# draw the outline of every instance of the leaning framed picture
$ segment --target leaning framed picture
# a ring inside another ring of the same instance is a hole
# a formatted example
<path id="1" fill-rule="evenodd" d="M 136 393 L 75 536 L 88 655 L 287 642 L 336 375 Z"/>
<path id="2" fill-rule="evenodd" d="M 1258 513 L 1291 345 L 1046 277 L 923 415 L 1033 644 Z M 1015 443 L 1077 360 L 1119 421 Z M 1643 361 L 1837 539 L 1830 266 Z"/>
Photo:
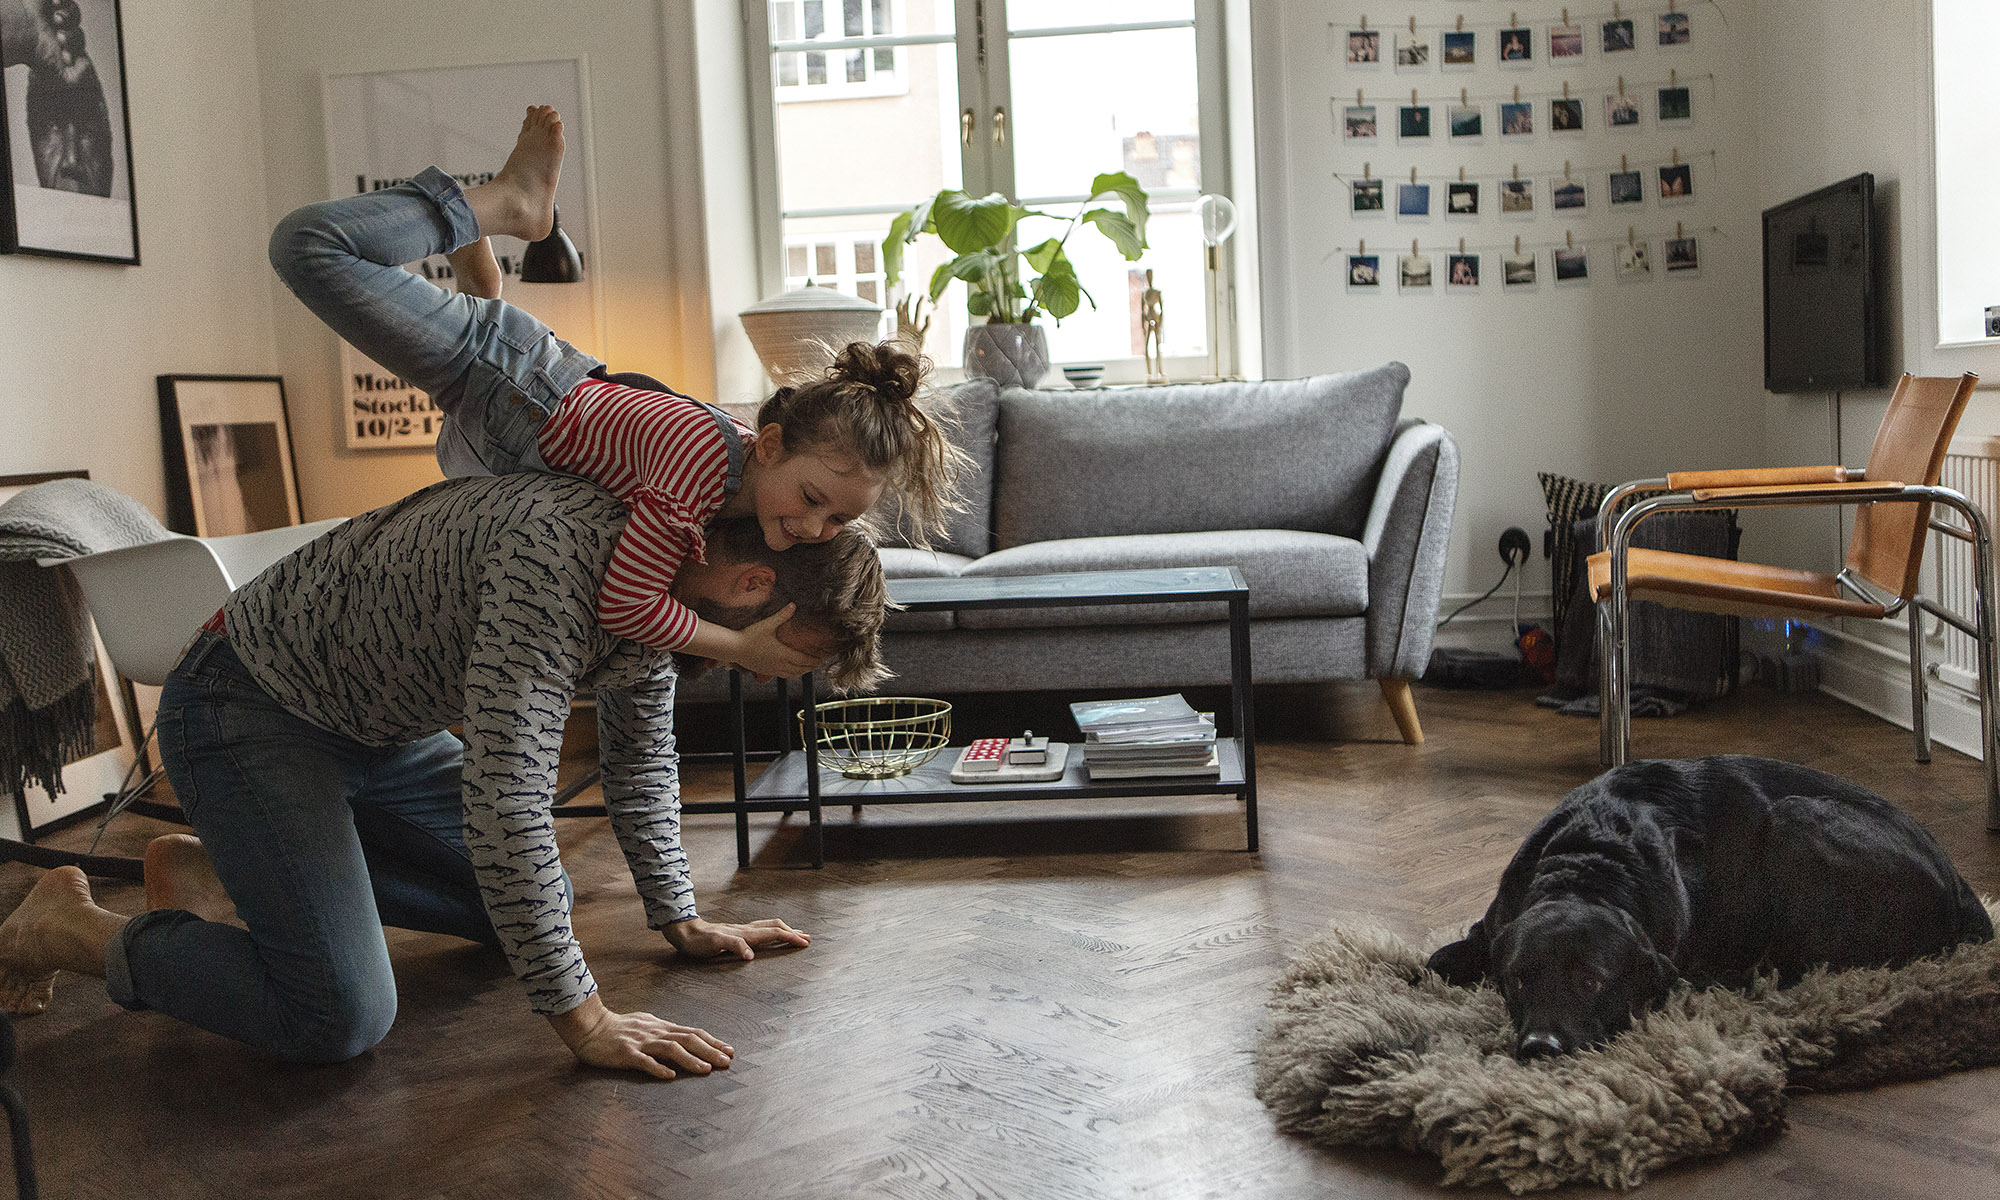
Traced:
<path id="1" fill-rule="evenodd" d="M 0 155 L 8 166 L 6 186 L 0 189 L 0 252 L 75 258 L 136 265 L 140 262 L 120 6 L 119 0 L 64 0 L 58 4 L 9 0 L 24 35 L 18 56 L 10 45 L 0 98 Z"/>
<path id="2" fill-rule="evenodd" d="M 233 535 L 300 524 L 301 508 L 283 382 L 279 376 L 160 375 L 158 385 L 168 498 L 168 527 L 175 531 L 204 537 Z"/>

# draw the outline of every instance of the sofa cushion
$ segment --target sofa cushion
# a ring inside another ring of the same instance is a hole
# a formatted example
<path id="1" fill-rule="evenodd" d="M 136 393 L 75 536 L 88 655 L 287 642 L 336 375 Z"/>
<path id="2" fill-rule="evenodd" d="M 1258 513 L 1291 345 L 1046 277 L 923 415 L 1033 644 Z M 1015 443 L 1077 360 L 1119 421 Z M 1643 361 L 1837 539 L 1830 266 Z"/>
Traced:
<path id="1" fill-rule="evenodd" d="M 924 551 L 911 548 L 885 546 L 878 549 L 885 576 L 890 580 L 951 577 L 959 576 L 973 560 L 965 556 L 938 551 Z M 956 626 L 955 613 L 948 611 L 900 612 L 892 610 L 885 619 L 884 630 L 890 632 L 933 631 L 952 629 Z"/>
<path id="2" fill-rule="evenodd" d="M 946 430 L 954 443 L 972 459 L 961 481 L 966 507 L 963 512 L 951 514 L 945 534 L 933 543 L 934 548 L 956 555 L 978 556 L 992 549 L 995 441 L 998 409 L 998 387 L 991 379 L 977 378 L 950 389 L 948 395 L 955 412 Z M 900 502 L 893 494 L 888 494 L 870 521 L 879 534 L 878 540 L 884 547 L 907 547 L 912 545 Z"/>
<path id="3" fill-rule="evenodd" d="M 1082 537 L 1244 529 L 1290 529 L 1358 537 L 1363 529 L 1383 455 L 1397 422 L 1409 369 L 1394 362 L 1371 370 L 1297 380 L 1078 391 L 1005 389 L 1000 395 L 994 512 L 998 549 Z"/>
<path id="4" fill-rule="evenodd" d="M 997 551 L 972 562 L 961 572 L 968 577 L 1147 568 L 1233 565 L 1240 569 L 1250 587 L 1250 611 L 1253 619 L 1357 616 L 1367 611 L 1368 562 L 1361 544 L 1347 537 L 1286 530 L 1236 530 L 1069 539 L 1036 543 Z M 1029 609 L 967 610 L 957 614 L 960 629 L 1023 628 L 1088 625 L 1105 626 L 1227 620 L 1227 608 L 1216 602 Z"/>

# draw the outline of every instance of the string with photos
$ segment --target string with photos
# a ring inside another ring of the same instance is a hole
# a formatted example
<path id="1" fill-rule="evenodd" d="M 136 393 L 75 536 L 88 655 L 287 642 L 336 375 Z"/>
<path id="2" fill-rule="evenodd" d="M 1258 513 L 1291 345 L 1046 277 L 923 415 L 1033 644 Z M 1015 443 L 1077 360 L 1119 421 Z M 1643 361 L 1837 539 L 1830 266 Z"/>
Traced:
<path id="1" fill-rule="evenodd" d="M 1422 238 L 1411 238 L 1409 253 L 1413 256 L 1429 253 L 1520 253 L 1524 251 L 1563 250 L 1635 244 L 1670 238 L 1682 239 L 1691 235 L 1714 236 L 1728 242 L 1729 234 L 1718 225 L 1689 226 L 1677 220 L 1671 232 L 1664 229 L 1644 229 L 1630 224 L 1622 234 L 1574 236 L 1572 230 L 1561 240 L 1533 241 L 1517 236 L 1502 242 L 1473 242 L 1463 236 L 1440 244 L 1434 241 L 1427 249 L 1421 248 Z M 1336 246 L 1322 256 L 1320 262 L 1323 266 L 1337 255 L 1368 255 L 1369 238 L 1359 238 L 1354 246 Z M 1402 253 L 1398 240 L 1392 237 L 1378 241 L 1376 253 Z"/>
<path id="2" fill-rule="evenodd" d="M 1708 99 L 1716 99 L 1717 76 L 1712 71 L 1681 76 L 1676 68 L 1670 68 L 1667 78 L 1630 81 L 1623 75 L 1618 76 L 1615 83 L 1580 87 L 1568 80 L 1562 80 L 1560 89 L 1547 91 L 1527 90 L 1515 84 L 1510 91 L 1495 93 L 1474 93 L 1463 86 L 1454 93 L 1425 93 L 1419 88 L 1407 88 L 1408 103 L 1414 105 L 1456 103 L 1464 107 L 1474 102 L 1520 103 L 1523 99 L 1534 100 L 1576 99 L 1596 93 L 1600 88 L 1615 87 L 1615 94 L 1622 97 L 1630 90 L 1643 93 L 1646 89 L 1681 87 L 1684 82 L 1706 81 L 1710 88 Z M 1405 90 L 1376 88 L 1373 98 L 1375 102 L 1403 106 Z M 1344 93 L 1329 97 L 1334 109 L 1335 126 L 1339 127 L 1341 116 L 1340 110 L 1347 102 Z M 1368 89 L 1357 86 L 1354 92 L 1354 103 L 1358 106 L 1369 104 Z"/>
<path id="3" fill-rule="evenodd" d="M 1587 22 L 1625 19 L 1629 15 L 1677 13 L 1677 0 L 1665 0 L 1666 7 L 1661 9 L 1655 4 L 1640 3 L 1629 7 L 1620 2 L 1605 11 L 1574 11 L 1564 6 L 1559 15 L 1531 11 L 1524 21 L 1518 8 L 1509 10 L 1509 20 L 1504 24 L 1491 18 L 1480 19 L 1476 25 L 1498 28 L 1516 28 L 1546 24 L 1577 25 Z M 1460 12 L 1450 21 L 1421 21 L 1412 15 L 1403 22 L 1375 26 L 1376 31 L 1406 28 L 1413 34 L 1424 31 L 1445 32 L 1463 32 L 1467 24 L 1466 17 Z M 1329 31 L 1342 30 L 1370 31 L 1369 17 L 1364 13 L 1354 18 L 1327 21 Z M 1729 24 L 1728 13 L 1717 0 L 1696 0 L 1696 7 L 1712 8 L 1725 24 Z"/>
<path id="4" fill-rule="evenodd" d="M 1710 187 L 1722 178 L 1716 166 L 1718 153 L 1713 149 L 1698 149 L 1686 154 L 1676 146 L 1669 160 L 1636 159 L 1628 153 L 1621 153 L 1615 164 L 1588 162 L 1580 164 L 1567 158 L 1558 166 L 1523 168 L 1520 162 L 1511 163 L 1511 171 L 1497 174 L 1468 172 L 1462 164 L 1455 175 L 1426 173 L 1412 167 L 1408 182 L 1415 183 L 1426 180 L 1452 182 L 1535 179 L 1560 175 L 1565 178 L 1599 172 L 1643 170 L 1680 166 L 1702 158 L 1709 160 L 1701 177 Z M 1379 179 L 1400 181 L 1402 176 L 1378 175 L 1372 172 L 1373 161 L 1364 161 L 1360 175 L 1336 170 L 1331 173 L 1333 179 L 1346 183 Z"/>

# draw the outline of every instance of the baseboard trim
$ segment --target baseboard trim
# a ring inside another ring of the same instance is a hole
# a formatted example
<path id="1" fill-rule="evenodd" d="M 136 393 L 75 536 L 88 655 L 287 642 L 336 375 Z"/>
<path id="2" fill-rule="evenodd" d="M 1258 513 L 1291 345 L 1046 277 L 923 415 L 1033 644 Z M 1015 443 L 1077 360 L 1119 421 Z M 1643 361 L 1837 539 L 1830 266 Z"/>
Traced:
<path id="1" fill-rule="evenodd" d="M 1825 636 L 1818 653 L 1822 691 L 1903 728 L 1913 727 L 1908 653 L 1834 630 L 1816 628 Z M 1978 759 L 1983 755 L 1978 699 L 1934 678 L 1928 689 L 1928 716 L 1932 741 Z"/>

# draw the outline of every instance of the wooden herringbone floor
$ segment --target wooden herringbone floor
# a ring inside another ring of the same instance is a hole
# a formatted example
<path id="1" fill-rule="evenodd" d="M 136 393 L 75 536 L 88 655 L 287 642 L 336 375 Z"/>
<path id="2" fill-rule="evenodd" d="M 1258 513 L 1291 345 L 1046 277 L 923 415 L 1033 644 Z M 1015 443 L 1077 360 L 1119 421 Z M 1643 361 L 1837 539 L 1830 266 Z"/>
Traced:
<path id="1" fill-rule="evenodd" d="M 389 1039 L 359 1060 L 331 1068 L 289 1068 L 161 1017 L 119 1011 L 93 981 L 64 976 L 54 1012 L 22 1021 L 15 1083 L 28 1101 L 45 1195 L 77 1198 L 284 1197 L 964 1197 L 1402 1197 L 1434 1194 L 1432 1164 L 1391 1152 L 1327 1153 L 1278 1135 L 1252 1092 L 1251 1056 L 1266 992 L 1289 950 L 1329 921 L 1374 922 L 1409 938 L 1477 916 L 1520 836 L 1565 790 L 1595 773 L 1595 726 L 1533 708 L 1530 695 L 1417 691 L 1429 742 L 1401 746 L 1370 686 L 1261 695 L 1263 853 L 1246 856 L 1234 805 L 1215 801 L 907 807 L 830 816 L 828 868 L 806 869 L 797 829 L 764 817 L 753 831 L 754 869 L 736 872 L 728 818 L 690 818 L 687 836 L 705 913 L 744 919 L 777 914 L 816 934 L 810 950 L 729 966 L 681 964 L 645 929 L 615 846 L 601 820 L 566 822 L 564 852 L 580 890 L 577 925 L 607 999 L 707 1027 L 739 1048 L 729 1073 L 664 1084 L 580 1069 L 523 1001 L 498 956 L 434 937 L 392 934 L 403 1007 Z M 1765 1148 L 1665 1172 L 1646 1191 L 1656 1197 L 1992 1197 L 2000 1180 L 2000 1070 L 1862 1093 L 1797 1099 L 1790 1132 Z M 1976 889 L 2000 892 L 2000 839 L 1982 833 L 1978 765 L 1944 749 L 1928 768 L 1910 762 L 1907 735 L 1831 700 L 1751 690 L 1697 715 L 1638 725 L 1639 752 L 1654 757 L 1731 750 L 1783 756 L 1849 776 L 1902 802 L 1939 836 Z M 1060 727 L 1059 710 L 961 711 L 962 735 Z M 725 771 L 689 768 L 689 797 L 724 796 Z M 127 850 L 162 828 L 134 818 L 113 834 Z M 0 901 L 26 888 L 32 870 L 0 867 Z M 134 891 L 105 886 L 108 905 L 129 912 Z"/>

